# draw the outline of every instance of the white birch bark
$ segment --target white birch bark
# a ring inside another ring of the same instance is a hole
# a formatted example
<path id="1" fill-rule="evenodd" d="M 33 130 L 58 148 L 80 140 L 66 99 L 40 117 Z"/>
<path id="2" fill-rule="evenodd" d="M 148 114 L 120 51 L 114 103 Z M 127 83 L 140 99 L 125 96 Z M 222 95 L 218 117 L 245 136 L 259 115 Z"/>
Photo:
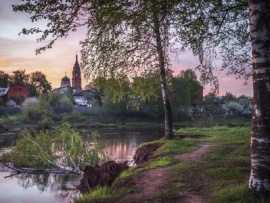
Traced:
<path id="1" fill-rule="evenodd" d="M 253 75 L 253 86 L 254 96 L 251 139 L 251 169 L 249 181 L 249 188 L 256 193 L 270 193 L 270 90 L 269 86 L 270 82 L 270 21 L 269 4 L 268 0 L 250 0 L 249 3 L 250 29 L 250 36 L 252 44 Z"/>
<path id="2" fill-rule="evenodd" d="M 153 15 L 155 40 L 156 40 L 156 47 L 158 55 L 159 64 L 160 72 L 160 80 L 162 96 L 165 118 L 165 138 L 168 139 L 172 139 L 174 136 L 172 128 L 172 114 L 171 110 L 170 101 L 168 95 L 166 75 L 165 64 L 165 59 L 164 54 L 161 37 L 159 20 L 157 15 L 154 11 Z"/>

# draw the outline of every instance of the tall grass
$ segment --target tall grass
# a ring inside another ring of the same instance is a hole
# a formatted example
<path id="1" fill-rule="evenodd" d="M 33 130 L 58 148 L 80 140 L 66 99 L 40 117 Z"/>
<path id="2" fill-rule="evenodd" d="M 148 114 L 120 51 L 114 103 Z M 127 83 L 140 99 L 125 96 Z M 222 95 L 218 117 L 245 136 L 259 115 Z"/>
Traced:
<path id="1" fill-rule="evenodd" d="M 163 154 L 168 153 L 184 153 L 192 151 L 198 148 L 198 143 L 196 140 L 190 139 L 184 139 L 186 140 L 180 139 L 175 139 L 173 140 L 166 140 L 163 145 L 159 148 L 158 149 L 156 153 L 158 154 L 163 153 Z"/>
<path id="2" fill-rule="evenodd" d="M 74 201 L 74 203 L 83 203 L 98 202 L 102 202 L 106 201 L 109 202 L 114 200 L 120 197 L 130 193 L 133 191 L 131 188 L 122 187 L 117 189 L 118 190 L 113 190 L 112 188 L 108 187 L 100 187 L 96 189 L 89 193 L 87 193 L 82 196 Z"/>
<path id="3" fill-rule="evenodd" d="M 234 128 L 223 126 L 214 126 L 216 127 L 192 128 L 186 128 L 180 129 L 176 131 L 176 134 L 197 134 L 206 135 L 200 140 L 216 141 L 220 143 L 218 144 L 231 144 L 229 145 L 236 144 L 244 144 L 249 143 L 250 131 L 250 127 L 232 127 Z"/>

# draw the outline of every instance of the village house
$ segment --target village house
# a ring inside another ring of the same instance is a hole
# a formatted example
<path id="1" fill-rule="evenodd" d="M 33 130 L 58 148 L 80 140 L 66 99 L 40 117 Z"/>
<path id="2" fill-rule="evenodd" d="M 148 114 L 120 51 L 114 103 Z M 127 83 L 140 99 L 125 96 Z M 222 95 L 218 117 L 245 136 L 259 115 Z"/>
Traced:
<path id="1" fill-rule="evenodd" d="M 11 100 L 15 102 L 18 105 L 24 101 L 29 96 L 29 92 L 26 86 L 22 84 L 14 84 L 7 88 L 0 88 L 0 97 L 6 102 L 11 101 Z M 5 89 L 5 93 L 4 91 Z"/>
<path id="2" fill-rule="evenodd" d="M 92 107 L 93 105 L 93 103 L 94 99 L 98 97 L 98 96 L 97 92 L 93 89 L 86 89 L 88 90 L 84 90 L 74 93 L 73 92 L 73 97 L 75 104 L 75 105 L 82 106 Z"/>

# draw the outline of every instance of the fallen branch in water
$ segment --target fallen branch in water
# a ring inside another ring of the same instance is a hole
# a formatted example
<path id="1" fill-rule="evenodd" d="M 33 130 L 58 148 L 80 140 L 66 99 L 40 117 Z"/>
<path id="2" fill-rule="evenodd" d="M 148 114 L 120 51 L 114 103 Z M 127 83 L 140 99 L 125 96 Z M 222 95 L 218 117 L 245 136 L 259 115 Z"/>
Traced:
<path id="1" fill-rule="evenodd" d="M 28 174 L 51 174 L 49 173 L 58 174 L 68 174 L 66 173 L 75 174 L 82 174 L 82 171 L 78 172 L 72 170 L 68 170 L 60 168 L 56 168 L 50 169 L 46 168 L 42 169 L 28 168 L 19 168 L 15 167 L 10 163 L 2 163 L 2 165 L 10 169 L 11 169 L 14 174 L 10 175 L 11 176 L 12 176 L 23 173 Z M 8 175 L 7 177 L 9 177 Z"/>
<path id="2" fill-rule="evenodd" d="M 83 139 L 78 130 L 73 130 L 68 123 L 64 123 L 53 132 L 45 131 L 34 132 L 26 129 L 19 134 L 20 139 L 16 141 L 16 144 L 12 150 L 8 153 L 2 154 L 0 157 L 0 162 L 11 163 L 13 164 L 12 170 L 18 173 L 39 173 L 38 169 L 34 168 L 42 168 L 42 173 L 49 173 L 47 168 L 55 168 L 62 173 L 73 173 L 82 174 L 83 167 L 87 164 L 96 164 L 101 163 L 107 160 L 107 158 L 104 152 L 102 143 L 99 139 L 99 134 L 95 132 L 88 136 L 87 140 Z M 27 169 L 22 169 L 22 167 L 27 167 Z M 90 142 L 92 146 L 88 146 Z"/>

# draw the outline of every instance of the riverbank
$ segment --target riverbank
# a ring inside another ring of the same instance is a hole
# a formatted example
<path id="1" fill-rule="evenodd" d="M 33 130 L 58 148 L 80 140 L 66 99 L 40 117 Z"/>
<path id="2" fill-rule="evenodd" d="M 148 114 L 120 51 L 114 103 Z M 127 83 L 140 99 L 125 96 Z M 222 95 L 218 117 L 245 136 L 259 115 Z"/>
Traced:
<path id="1" fill-rule="evenodd" d="M 253 196 L 247 189 L 247 185 L 250 169 L 250 151 L 249 147 L 250 127 L 214 127 L 212 128 L 187 128 L 176 131 L 176 139 L 172 140 L 158 140 L 162 145 L 147 162 L 139 166 L 133 167 L 122 173 L 111 188 L 103 187 L 82 196 L 76 203 L 91 202 L 103 202 L 107 203 L 118 202 L 128 203 L 143 202 L 167 203 L 171 202 L 175 203 L 179 202 L 184 203 L 205 203 L 212 202 L 217 203 L 224 202 L 269 202 L 269 200 Z"/>
<path id="2" fill-rule="evenodd" d="M 107 203 L 116 202 L 149 202 L 159 202 L 161 203 L 170 202 L 256 202 L 253 197 L 246 188 L 250 169 L 250 151 L 249 147 L 250 133 L 250 127 L 234 127 L 237 126 L 248 126 L 249 121 L 245 120 L 240 123 L 238 118 L 236 122 L 227 120 L 226 127 L 221 126 L 217 127 L 206 128 L 192 127 L 196 124 L 189 122 L 174 123 L 174 127 L 176 136 L 175 140 L 158 140 L 162 145 L 147 162 L 139 166 L 132 167 L 128 170 L 123 172 L 115 182 L 111 188 L 106 187 L 100 188 L 90 193 L 85 195 L 75 202 L 103 202 Z M 102 122 L 93 118 L 81 118 L 77 121 L 74 116 L 76 122 L 71 122 L 79 129 L 93 130 L 106 129 L 112 132 L 112 129 L 135 129 L 154 127 L 156 128 L 163 127 L 163 122 L 146 122 L 131 120 L 125 123 L 110 123 Z M 40 125 L 36 123 L 25 123 L 21 120 L 9 118 L 4 123 L 8 123 L 11 129 L 15 127 L 17 132 L 26 127 L 36 128 Z M 59 125 L 59 122 L 49 126 L 52 127 Z M 149 131 L 149 135 L 142 136 L 147 137 L 155 132 Z M 112 137 L 116 137 L 115 133 Z M 138 137 L 137 133 L 134 137 Z"/>

